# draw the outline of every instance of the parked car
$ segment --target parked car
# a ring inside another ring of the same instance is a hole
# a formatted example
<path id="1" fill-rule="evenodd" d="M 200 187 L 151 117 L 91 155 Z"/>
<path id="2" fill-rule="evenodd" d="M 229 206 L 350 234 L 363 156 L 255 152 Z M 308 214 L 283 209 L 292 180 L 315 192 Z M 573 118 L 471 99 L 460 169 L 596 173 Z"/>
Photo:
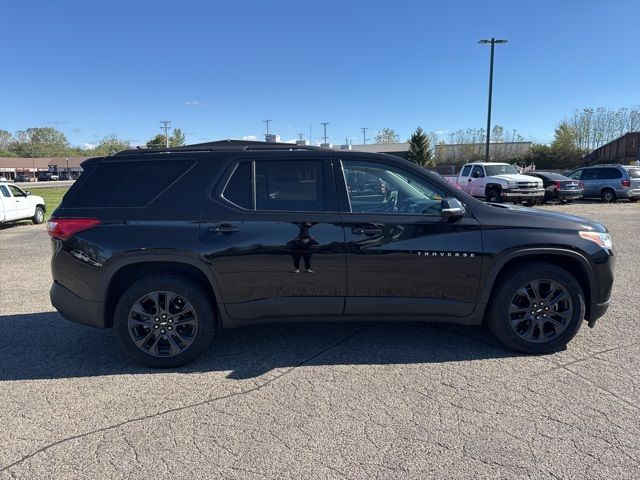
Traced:
<path id="1" fill-rule="evenodd" d="M 636 166 L 628 166 L 613 164 L 606 164 L 580 168 L 567 175 L 571 179 L 580 181 L 584 187 L 584 198 L 599 198 L 606 202 L 615 202 L 620 199 L 628 199 L 633 202 L 640 200 L 640 167 Z"/>
<path id="2" fill-rule="evenodd" d="M 52 173 L 51 175 L 50 173 L 49 179 L 52 181 L 58 181 L 60 178 L 58 174 L 54 173 Z"/>
<path id="3" fill-rule="evenodd" d="M 31 219 L 34 224 L 40 224 L 44 222 L 45 218 L 46 206 L 43 198 L 38 196 L 33 195 L 29 192 L 21 189 L 12 183 L 0 182 L 0 224 L 26 219 Z"/>
<path id="4" fill-rule="evenodd" d="M 487 162 L 475 162 L 464 165 L 456 181 L 465 192 L 477 198 L 484 199 L 489 202 L 498 203 L 505 201 L 516 203 L 524 202 L 530 205 L 534 205 L 543 200 L 545 191 L 541 180 L 526 175 L 520 174 L 514 166 L 507 163 Z"/>
<path id="5" fill-rule="evenodd" d="M 530 354 L 562 350 L 586 319 L 592 327 L 608 308 L 615 258 L 609 233 L 601 223 L 560 213 L 482 202 L 411 162 L 392 156 L 259 142 L 223 141 L 176 148 L 124 151 L 108 157 L 88 159 L 82 165 L 85 172 L 71 187 L 47 225 L 52 241 L 52 305 L 68 320 L 102 328 L 114 327 L 119 344 L 130 357 L 151 367 L 176 367 L 203 353 L 218 329 L 278 320 L 367 319 L 436 321 L 469 325 L 486 324 L 507 347 Z M 383 181 L 389 195 L 354 196 L 350 178 L 362 174 Z"/>
<path id="6" fill-rule="evenodd" d="M 582 198 L 584 189 L 580 181 L 573 180 L 561 174 L 549 172 L 536 172 L 528 172 L 527 175 L 533 176 L 539 178 L 543 181 L 543 188 L 545 189 L 544 200 L 547 201 L 559 200 L 563 203 L 571 203 L 573 200 Z"/>
<path id="7" fill-rule="evenodd" d="M 25 182 L 29 182 L 31 181 L 31 177 L 28 176 L 23 174 L 21 174 L 16 176 L 15 181 L 16 183 Z"/>

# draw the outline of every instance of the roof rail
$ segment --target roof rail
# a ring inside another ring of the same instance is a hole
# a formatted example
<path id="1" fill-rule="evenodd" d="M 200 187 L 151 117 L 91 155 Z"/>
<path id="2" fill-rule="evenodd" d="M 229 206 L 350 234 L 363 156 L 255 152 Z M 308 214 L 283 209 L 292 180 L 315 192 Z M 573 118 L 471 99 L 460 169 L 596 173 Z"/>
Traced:
<path id="1" fill-rule="evenodd" d="M 222 140 L 176 147 L 142 148 L 129 149 L 114 154 L 117 155 L 144 154 L 177 152 L 212 151 L 247 151 L 270 150 L 325 150 L 321 147 L 311 146 L 301 146 L 296 144 L 238 140 Z"/>

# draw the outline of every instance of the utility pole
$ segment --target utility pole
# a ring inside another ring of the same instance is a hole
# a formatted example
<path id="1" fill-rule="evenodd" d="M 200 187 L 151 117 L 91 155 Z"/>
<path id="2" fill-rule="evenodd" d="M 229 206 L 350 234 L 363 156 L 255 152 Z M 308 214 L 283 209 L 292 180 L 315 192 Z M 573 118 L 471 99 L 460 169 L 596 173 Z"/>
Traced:
<path id="1" fill-rule="evenodd" d="M 312 145 L 312 123 L 309 123 L 309 145 Z"/>
<path id="2" fill-rule="evenodd" d="M 164 132 L 165 138 L 165 144 L 168 149 L 169 145 L 169 142 L 168 131 L 170 128 L 171 121 L 165 120 L 159 122 L 162 124 L 161 130 L 162 129 L 163 129 L 165 133 Z"/>
<path id="3" fill-rule="evenodd" d="M 488 107 L 487 122 L 486 141 L 485 158 L 486 162 L 489 162 L 490 154 L 490 145 L 491 123 L 492 94 L 493 75 L 494 55 L 494 49 L 496 44 L 505 44 L 509 41 L 496 39 L 492 37 L 491 39 L 484 39 L 479 41 L 480 44 L 491 44 L 490 55 L 490 67 L 489 84 Z"/>
<path id="4" fill-rule="evenodd" d="M 266 119 L 268 120 L 264 120 L 261 122 L 266 124 L 266 130 L 265 139 L 269 134 L 269 124 L 272 120 L 270 119 Z"/>
<path id="5" fill-rule="evenodd" d="M 366 137 L 366 132 L 368 129 L 368 127 L 362 127 L 361 129 L 363 136 L 363 145 L 366 145 L 367 138 Z"/>
<path id="6" fill-rule="evenodd" d="M 324 143 L 326 146 L 327 142 L 327 138 L 328 140 L 327 133 L 327 128 L 326 128 L 329 123 L 330 122 L 321 122 L 322 127 L 323 125 L 324 133 L 323 137 L 324 139 Z"/>

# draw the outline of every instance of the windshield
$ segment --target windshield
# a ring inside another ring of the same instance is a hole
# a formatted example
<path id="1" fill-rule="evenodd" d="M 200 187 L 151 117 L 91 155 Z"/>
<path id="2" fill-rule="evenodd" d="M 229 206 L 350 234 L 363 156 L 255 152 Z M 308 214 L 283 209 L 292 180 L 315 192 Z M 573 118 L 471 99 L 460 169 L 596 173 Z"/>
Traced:
<path id="1" fill-rule="evenodd" d="M 505 174 L 517 174 L 519 173 L 513 165 L 505 164 L 500 164 L 496 165 L 485 165 L 485 169 L 488 176 L 493 176 Z"/>

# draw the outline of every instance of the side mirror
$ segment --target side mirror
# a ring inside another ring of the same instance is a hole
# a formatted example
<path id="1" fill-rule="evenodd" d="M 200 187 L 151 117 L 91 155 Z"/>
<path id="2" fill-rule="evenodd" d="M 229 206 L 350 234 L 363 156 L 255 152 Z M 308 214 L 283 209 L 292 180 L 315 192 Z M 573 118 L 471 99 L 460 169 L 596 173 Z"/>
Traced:
<path id="1" fill-rule="evenodd" d="M 477 172 L 473 172 L 472 177 L 474 178 L 478 178 L 480 177 L 480 173 L 476 171 Z"/>
<path id="2" fill-rule="evenodd" d="M 25 192 L 27 196 L 31 195 L 31 192 L 29 191 L 27 191 Z"/>
<path id="3" fill-rule="evenodd" d="M 463 217 L 465 213 L 465 208 L 459 200 L 455 198 L 444 198 L 441 203 L 441 217 L 449 219 L 458 219 Z"/>

